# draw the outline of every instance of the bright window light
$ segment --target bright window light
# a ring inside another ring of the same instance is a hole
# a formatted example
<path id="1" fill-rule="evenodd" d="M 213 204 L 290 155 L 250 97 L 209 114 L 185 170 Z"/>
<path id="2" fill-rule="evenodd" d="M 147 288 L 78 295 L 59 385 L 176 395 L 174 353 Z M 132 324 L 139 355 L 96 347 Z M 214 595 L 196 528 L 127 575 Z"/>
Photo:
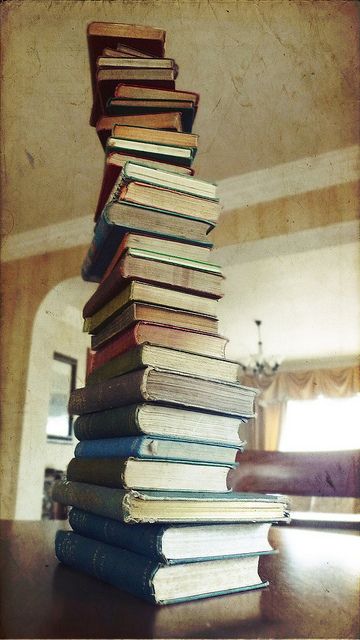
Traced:
<path id="1" fill-rule="evenodd" d="M 313 400 L 288 401 L 284 423 L 281 432 L 279 450 L 284 451 L 324 451 L 360 449 L 360 393 L 353 397 L 334 399 L 321 396 Z"/>

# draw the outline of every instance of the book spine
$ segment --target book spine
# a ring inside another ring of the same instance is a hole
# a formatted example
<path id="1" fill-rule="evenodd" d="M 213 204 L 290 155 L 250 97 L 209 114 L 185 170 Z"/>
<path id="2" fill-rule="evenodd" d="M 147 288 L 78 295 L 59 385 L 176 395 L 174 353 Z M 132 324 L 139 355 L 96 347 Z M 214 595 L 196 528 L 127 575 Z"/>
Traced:
<path id="1" fill-rule="evenodd" d="M 113 339 L 108 344 L 92 355 L 89 368 L 89 373 L 93 373 L 96 369 L 112 359 L 122 354 L 135 347 L 139 344 L 137 336 L 137 325 L 135 325 Z"/>
<path id="2" fill-rule="evenodd" d="M 144 437 L 125 437 L 115 438 L 98 439 L 79 442 L 75 448 L 75 458 L 105 458 L 112 457 L 125 458 L 134 456 L 135 457 L 142 457 L 142 446 L 144 442 Z"/>
<path id="3" fill-rule="evenodd" d="M 128 460 L 116 458 L 112 459 L 108 458 L 73 458 L 68 465 L 67 470 L 67 480 L 77 482 L 83 482 L 96 485 L 98 484 L 112 488 L 126 488 L 126 469 Z"/>
<path id="4" fill-rule="evenodd" d="M 147 391 L 147 381 L 149 369 L 130 372 L 128 375 L 119 376 L 115 378 L 98 383 L 98 384 L 77 389 L 71 393 L 68 408 L 70 415 L 80 415 L 100 411 L 106 409 L 110 409 L 151 399 Z"/>
<path id="5" fill-rule="evenodd" d="M 100 438 L 111 438 L 119 436 L 138 436 L 142 431 L 139 422 L 139 410 L 142 405 L 127 405 L 129 406 L 120 407 L 116 409 L 100 411 L 79 416 L 76 420 L 74 426 L 74 433 L 76 438 L 81 441 Z"/>
<path id="6" fill-rule="evenodd" d="M 106 210 L 104 209 L 95 227 L 93 238 L 87 254 L 82 264 L 81 273 L 83 280 L 93 280 L 93 266 L 94 262 L 97 257 L 99 252 L 106 243 L 111 234 L 112 225 L 108 220 L 106 216 Z"/>
<path id="7" fill-rule="evenodd" d="M 126 522 L 130 517 L 130 509 L 127 498 L 127 492 L 120 489 L 112 489 L 105 487 L 93 485 L 85 483 L 73 482 L 67 480 L 63 480 L 54 484 L 52 495 L 53 500 L 62 504 L 79 508 L 85 511 L 106 517 Z"/>
<path id="8" fill-rule="evenodd" d="M 121 355 L 108 361 L 88 376 L 87 381 L 87 385 L 91 385 L 105 379 L 110 379 L 141 368 L 145 366 L 146 362 L 144 358 L 143 346 L 139 346 L 125 352 Z"/>
<path id="9" fill-rule="evenodd" d="M 94 309 L 99 310 L 108 302 L 112 300 L 115 296 L 121 293 L 129 282 L 128 278 L 125 276 L 123 268 L 123 259 L 121 259 L 109 276 L 101 283 L 87 303 L 83 312 L 86 316 L 84 317 L 92 316 L 94 312 Z"/>
<path id="10" fill-rule="evenodd" d="M 156 562 L 141 555 L 81 536 L 75 533 L 67 531 L 58 531 L 55 540 L 55 552 L 59 561 L 72 567 L 83 571 L 121 589 L 155 603 L 154 590 L 152 584 L 152 579 L 159 566 Z"/>
<path id="11" fill-rule="evenodd" d="M 69 515 L 69 522 L 73 530 L 77 533 L 105 543 L 120 547 L 160 561 L 166 561 L 162 549 L 162 536 L 167 527 L 163 525 L 150 524 L 137 524 L 135 532 L 133 524 L 126 524 L 109 518 L 105 518 L 80 510 L 76 508 L 72 508 Z"/>

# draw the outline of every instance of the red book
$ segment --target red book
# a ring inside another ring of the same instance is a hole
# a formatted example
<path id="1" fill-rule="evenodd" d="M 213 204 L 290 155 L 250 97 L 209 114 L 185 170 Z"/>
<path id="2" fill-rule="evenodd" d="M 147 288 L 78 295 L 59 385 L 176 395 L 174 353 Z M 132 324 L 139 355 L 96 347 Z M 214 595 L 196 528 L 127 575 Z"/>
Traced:
<path id="1" fill-rule="evenodd" d="M 98 350 L 90 352 L 89 365 L 87 371 L 87 375 L 110 360 L 143 343 L 149 343 L 199 354 L 220 358 L 225 358 L 225 347 L 227 343 L 227 339 L 221 336 L 207 334 L 167 325 L 144 322 L 138 322 L 133 326 L 118 334 L 105 345 Z"/>

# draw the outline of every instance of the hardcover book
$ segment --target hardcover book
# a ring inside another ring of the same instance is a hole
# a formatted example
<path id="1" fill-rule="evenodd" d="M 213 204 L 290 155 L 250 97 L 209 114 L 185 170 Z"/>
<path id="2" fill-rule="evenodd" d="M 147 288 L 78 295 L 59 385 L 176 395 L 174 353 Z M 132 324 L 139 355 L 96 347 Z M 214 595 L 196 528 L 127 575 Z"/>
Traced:
<path id="1" fill-rule="evenodd" d="M 113 125 L 112 133 L 112 137 L 117 138 L 137 141 L 142 142 L 147 142 L 155 144 L 160 144 L 184 148 L 196 149 L 198 146 L 198 142 L 199 136 L 195 134 L 162 130 L 158 129 L 135 126 L 130 126 L 119 123 Z"/>
<path id="2" fill-rule="evenodd" d="M 165 112 L 163 113 L 148 114 L 143 115 L 115 116 L 101 116 L 96 124 L 96 132 L 104 149 L 105 149 L 107 138 L 111 135 L 113 127 L 117 124 L 138 127 L 142 127 L 181 132 L 182 128 L 181 115 L 177 112 Z"/>
<path id="3" fill-rule="evenodd" d="M 146 100 L 183 101 L 192 102 L 196 111 L 200 98 L 199 94 L 194 92 L 178 90 L 168 90 L 124 84 L 119 84 L 116 88 L 114 95 L 114 97 L 125 99 L 142 100 Z"/>
<path id="4" fill-rule="evenodd" d="M 210 248 L 176 241 L 168 240 L 154 236 L 149 236 L 137 233 L 127 233 L 124 237 L 115 254 L 104 274 L 102 281 L 112 272 L 115 266 L 119 261 L 123 254 L 128 249 L 139 249 L 169 256 L 177 257 L 204 263 L 209 263 L 210 255 Z"/>
<path id="5" fill-rule="evenodd" d="M 254 416 L 254 401 L 257 391 L 236 383 L 231 384 L 170 371 L 148 367 L 122 375 L 74 390 L 70 395 L 69 406 L 69 414 L 74 415 L 80 415 L 131 404 L 146 402 L 155 402 L 204 410 L 227 415 L 234 415 L 238 417 L 250 418 Z"/>
<path id="6" fill-rule="evenodd" d="M 88 372 L 91 373 L 110 360 L 141 344 L 150 343 L 165 347 L 172 348 L 217 358 L 225 358 L 225 348 L 227 343 L 227 339 L 220 336 L 209 335 L 187 330 L 187 329 L 168 326 L 154 323 L 139 322 L 118 335 L 97 351 L 91 351 L 89 357 Z"/>
<path id="7" fill-rule="evenodd" d="M 201 491 L 224 492 L 228 490 L 226 479 L 231 466 L 226 466 L 211 464 L 201 464 L 190 462 L 181 462 L 170 460 L 149 459 L 132 457 L 124 458 L 87 458 L 72 458 L 67 468 L 67 480 L 81 482 L 110 487 L 115 487 L 127 489 L 138 489 L 168 491 L 183 491 L 196 492 Z"/>
<path id="8" fill-rule="evenodd" d="M 224 493 L 215 493 L 207 492 L 197 493 L 187 492 L 129 491 L 84 483 L 63 480 L 55 483 L 53 491 L 53 500 L 71 506 L 102 516 L 132 524 L 145 523 L 177 523 L 197 522 L 210 523 L 239 522 L 263 522 L 288 520 L 287 500 L 283 495 L 243 493 L 229 491 Z"/>
<path id="9" fill-rule="evenodd" d="M 245 523 L 169 525 L 149 524 L 137 524 L 135 536 L 133 525 L 95 515 L 76 508 L 72 508 L 69 515 L 69 522 L 74 532 L 96 540 L 132 551 L 167 564 L 176 564 L 186 562 L 195 562 L 207 559 L 217 559 L 254 554 L 275 553 L 268 540 L 270 523 Z"/>
<path id="10" fill-rule="evenodd" d="M 97 307 L 102 307 L 109 302 L 131 281 L 135 280 L 162 285 L 166 288 L 172 288 L 179 291 L 190 292 L 218 300 L 222 295 L 223 278 L 219 267 L 206 263 L 202 263 L 179 257 L 138 249 L 127 248 L 107 278 L 103 278 L 93 295 L 93 302 L 95 299 Z"/>
<path id="11" fill-rule="evenodd" d="M 239 558 L 228 558 L 220 560 L 174 565 L 163 564 L 127 550 L 90 539 L 74 533 L 61 531 L 57 532 L 55 544 L 56 554 L 60 561 L 74 568 L 79 569 L 115 586 L 156 604 L 172 603 L 263 587 L 267 585 L 258 575 L 258 554 Z"/>
<path id="12" fill-rule="evenodd" d="M 79 441 L 101 438 L 101 439 L 145 435 L 161 438 L 177 439 L 183 444 L 187 442 L 199 442 L 241 448 L 246 444 L 241 438 L 241 429 L 246 419 L 230 416 L 198 411 L 171 406 L 165 406 L 157 404 L 144 403 L 140 404 L 122 406 L 113 409 L 98 411 L 81 415 L 75 420 L 74 429 L 75 436 Z"/>
<path id="13" fill-rule="evenodd" d="M 129 161 L 124 166 L 122 170 L 122 178 L 123 182 L 130 182 L 132 181 L 141 182 L 166 189 L 172 189 L 186 194 L 208 199 L 218 202 L 217 191 L 217 184 L 196 178 L 181 175 L 178 171 L 155 169 L 145 164 L 139 162 Z"/>
<path id="14" fill-rule="evenodd" d="M 143 157 L 160 161 L 190 167 L 195 157 L 197 148 L 195 147 L 183 147 L 165 144 L 146 142 L 116 137 L 109 137 L 107 141 L 106 148 L 106 152 L 118 152 L 123 153 L 138 154 Z"/>
<path id="15" fill-rule="evenodd" d="M 87 32 L 88 49 L 90 66 L 90 71 L 93 94 L 93 107 L 90 122 L 90 124 L 94 126 L 100 114 L 100 108 L 97 90 L 96 77 L 96 61 L 106 47 L 117 49 L 118 45 L 132 48 L 147 54 L 158 57 L 164 57 L 165 39 L 165 31 L 160 29 L 139 25 L 133 25 L 117 23 L 103 22 L 93 22 L 88 25 Z"/>
<path id="16" fill-rule="evenodd" d="M 176 65 L 173 60 L 173 66 L 170 68 L 152 68 L 144 67 L 138 68 L 134 67 L 130 68 L 123 67 L 117 68 L 98 68 L 96 74 L 96 82 L 100 105 L 103 114 L 107 111 L 107 103 L 113 96 L 118 83 L 135 83 L 141 85 L 159 88 L 170 89 L 175 89 L 175 81 L 179 72 Z"/>
<path id="17" fill-rule="evenodd" d="M 131 159 L 139 160 L 140 159 L 134 156 L 111 152 L 106 155 L 102 182 L 97 205 L 95 212 L 94 219 L 95 223 L 97 221 L 110 196 L 111 192 L 114 187 L 116 180 L 119 178 L 122 167 Z M 141 159 L 144 164 L 150 168 L 155 169 L 167 169 L 175 173 L 188 176 L 192 175 L 193 171 L 192 169 L 178 165 L 174 165 L 167 163 L 159 162 L 155 160 Z M 106 135 L 105 144 L 108 137 Z"/>
<path id="18" fill-rule="evenodd" d="M 105 272 L 125 234 L 132 231 L 206 246 L 212 246 L 207 237 L 208 232 L 214 227 L 212 223 L 196 218 L 129 204 L 122 202 L 112 202 L 104 208 L 95 228 L 93 239 L 82 267 L 82 276 L 84 280 L 99 281 Z"/>
<path id="19" fill-rule="evenodd" d="M 108 100 L 106 107 L 106 113 L 109 115 L 143 115 L 166 112 L 179 112 L 181 117 L 182 127 L 184 132 L 191 132 L 196 113 L 196 108 L 193 101 L 185 99 L 180 100 L 148 99 L 130 99 L 119 97 L 113 97 Z"/>
<path id="20" fill-rule="evenodd" d="M 156 286 L 145 282 L 131 281 L 128 286 L 124 289 L 104 306 L 98 305 L 98 299 L 95 292 L 85 305 L 83 310 L 84 324 L 84 331 L 91 333 L 95 333 L 109 320 L 131 302 L 143 302 L 158 306 L 211 317 L 216 318 L 216 309 L 217 301 L 212 298 L 204 297 L 190 293 Z"/>
<path id="21" fill-rule="evenodd" d="M 238 363 L 220 358 L 211 357 L 172 348 L 168 348 L 148 343 L 144 343 L 110 360 L 92 372 L 87 379 L 87 384 L 90 385 L 113 378 L 138 369 L 149 367 L 191 375 L 206 379 L 235 384 L 239 381 L 240 372 Z"/>
<path id="22" fill-rule="evenodd" d="M 119 333 L 128 328 L 136 322 L 141 321 L 185 329 L 210 335 L 218 335 L 218 323 L 217 319 L 212 317 L 156 305 L 134 302 L 123 308 L 104 324 L 102 328 L 96 331 L 95 335 L 91 335 L 91 348 L 95 350 L 100 348 L 116 337 Z"/>
<path id="23" fill-rule="evenodd" d="M 136 180 L 128 179 L 124 180 L 123 173 L 115 183 L 112 191 L 109 197 L 109 201 L 113 201 L 126 202 L 168 212 L 169 211 L 182 215 L 186 215 L 216 223 L 220 214 L 221 207 L 218 201 L 199 197 L 191 194 L 187 194 L 182 191 L 177 191 L 176 188 L 165 188 L 150 184 L 140 179 Z"/>
<path id="24" fill-rule="evenodd" d="M 75 446 L 75 458 L 123 458 L 132 457 L 153 460 L 167 460 L 171 461 L 208 463 L 219 465 L 232 466 L 236 464 L 236 457 L 241 448 L 190 442 L 143 436 L 108 438 L 81 441 Z"/>

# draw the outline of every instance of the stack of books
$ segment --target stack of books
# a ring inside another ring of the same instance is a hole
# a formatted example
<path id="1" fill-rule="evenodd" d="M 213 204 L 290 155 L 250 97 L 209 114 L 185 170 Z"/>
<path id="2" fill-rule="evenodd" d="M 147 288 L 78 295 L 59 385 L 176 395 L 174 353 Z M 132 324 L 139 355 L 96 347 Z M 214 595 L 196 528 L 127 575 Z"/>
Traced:
<path id="1" fill-rule="evenodd" d="M 73 532 L 58 531 L 55 550 L 59 560 L 146 599 L 163 604 L 262 587 L 267 584 L 258 575 L 259 556 L 273 551 L 267 540 L 270 522 L 287 519 L 285 498 L 278 496 L 236 493 L 229 490 L 227 475 L 237 463 L 245 443 L 241 438 L 241 425 L 253 416 L 256 391 L 239 383 L 239 365 L 225 358 L 226 339 L 218 334 L 217 306 L 222 294 L 221 268 L 211 263 L 209 232 L 216 224 L 220 211 L 215 185 L 194 177 L 191 165 L 197 151 L 198 137 L 190 132 L 199 100 L 196 93 L 176 91 L 174 83 L 178 70 L 174 61 L 164 58 L 164 31 L 128 25 L 93 23 L 88 27 L 88 40 L 94 92 L 92 119 L 105 150 L 105 168 L 95 219 L 94 237 L 82 267 L 83 279 L 100 283 L 84 308 L 84 329 L 92 335 L 86 385 L 70 394 L 69 412 L 78 415 L 74 432 L 79 441 L 67 470 L 67 479 L 55 485 L 53 499 L 72 508 L 69 519 Z"/>

